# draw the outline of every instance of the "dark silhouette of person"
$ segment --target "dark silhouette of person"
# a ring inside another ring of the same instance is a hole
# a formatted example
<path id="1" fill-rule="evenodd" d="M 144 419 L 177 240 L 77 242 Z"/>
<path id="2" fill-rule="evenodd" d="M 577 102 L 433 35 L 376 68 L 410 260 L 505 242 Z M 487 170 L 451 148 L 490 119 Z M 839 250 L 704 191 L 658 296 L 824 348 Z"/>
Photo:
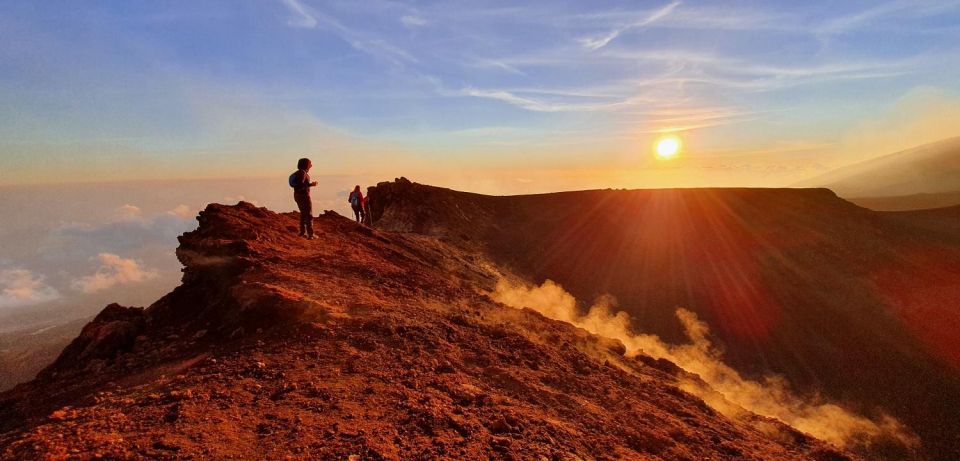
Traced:
<path id="1" fill-rule="evenodd" d="M 312 182 L 308 173 L 312 166 L 311 160 L 307 158 L 300 158 L 297 165 L 298 170 L 290 176 L 290 185 L 294 190 L 294 199 L 299 209 L 300 215 L 300 230 L 299 235 L 310 240 L 315 239 L 312 224 L 312 201 L 310 195 L 310 188 L 318 185 L 317 181 Z"/>
<path id="2" fill-rule="evenodd" d="M 356 221 L 359 223 L 363 222 L 365 214 L 364 209 L 364 205 L 365 199 L 362 193 L 359 185 L 356 185 L 354 190 L 349 194 L 348 201 L 351 205 L 351 207 L 355 214 Z"/>
<path id="3" fill-rule="evenodd" d="M 372 216 L 370 211 L 369 196 L 365 196 L 363 200 L 363 210 L 365 215 L 363 221 L 364 224 L 368 226 L 372 226 Z"/>

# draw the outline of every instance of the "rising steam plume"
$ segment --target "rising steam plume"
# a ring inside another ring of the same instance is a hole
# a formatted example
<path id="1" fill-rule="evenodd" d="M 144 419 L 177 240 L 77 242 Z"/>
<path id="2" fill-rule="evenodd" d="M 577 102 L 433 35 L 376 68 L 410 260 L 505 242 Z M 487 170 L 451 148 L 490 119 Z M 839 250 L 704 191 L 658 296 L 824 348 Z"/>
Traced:
<path id="1" fill-rule="evenodd" d="M 627 313 L 615 310 L 616 300 L 611 296 L 601 296 L 585 314 L 578 312 L 576 299 L 559 285 L 549 280 L 539 286 L 528 286 L 500 279 L 493 295 L 494 300 L 513 307 L 533 309 L 550 318 L 567 322 L 598 335 L 619 340 L 625 345 L 628 357 L 641 353 L 669 360 L 689 372 L 700 376 L 703 382 L 685 380 L 680 383 L 683 389 L 699 397 L 716 410 L 731 418 L 739 418 L 745 415 L 744 410 L 760 415 L 777 419 L 797 429 L 838 446 L 859 451 L 870 450 L 871 445 L 882 443 L 899 445 L 912 452 L 919 442 L 893 417 L 884 414 L 870 419 L 818 398 L 804 399 L 794 394 L 783 377 L 771 375 L 758 381 L 746 379 L 722 361 L 722 356 L 710 342 L 708 325 L 689 310 L 678 308 L 676 314 L 691 342 L 679 345 L 667 344 L 656 335 L 635 333 L 630 326 L 630 318 Z"/>

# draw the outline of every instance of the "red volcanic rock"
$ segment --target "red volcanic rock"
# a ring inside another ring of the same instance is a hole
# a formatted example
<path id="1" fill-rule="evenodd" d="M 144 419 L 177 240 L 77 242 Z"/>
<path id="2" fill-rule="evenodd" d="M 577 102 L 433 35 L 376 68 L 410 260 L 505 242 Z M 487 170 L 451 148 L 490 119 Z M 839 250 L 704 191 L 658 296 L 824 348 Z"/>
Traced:
<path id="1" fill-rule="evenodd" d="M 623 345 L 526 310 L 510 309 L 485 296 L 495 282 L 497 269 L 480 256 L 426 236 L 375 231 L 333 214 L 316 219 L 317 241 L 296 237 L 297 214 L 278 214 L 242 202 L 236 206 L 209 205 L 199 216 L 199 228 L 182 236 L 177 254 L 185 267 L 182 285 L 143 311 L 110 305 L 41 377 L 0 395 L 0 459 L 663 459 L 849 459 L 853 457 L 774 421 L 756 417 L 762 424 L 727 419 L 678 387 L 680 380 L 697 380 L 665 362 L 623 357 Z"/>
<path id="2" fill-rule="evenodd" d="M 102 364 L 94 361 L 112 360 L 120 353 L 128 351 L 133 347 L 135 340 L 146 324 L 143 308 L 124 307 L 114 303 L 109 305 L 83 328 L 79 336 L 68 345 L 52 365 L 40 373 L 43 376 L 51 376 L 63 371 L 81 369 L 92 364 Z"/>

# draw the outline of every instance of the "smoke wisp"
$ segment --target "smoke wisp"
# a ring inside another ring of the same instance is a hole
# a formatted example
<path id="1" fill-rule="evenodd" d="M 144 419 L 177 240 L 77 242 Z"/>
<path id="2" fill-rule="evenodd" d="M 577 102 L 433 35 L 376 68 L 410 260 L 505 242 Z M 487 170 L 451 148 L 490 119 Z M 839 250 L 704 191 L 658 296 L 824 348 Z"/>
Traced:
<path id="1" fill-rule="evenodd" d="M 550 279 L 539 286 L 526 286 L 500 280 L 492 296 L 497 301 L 512 307 L 533 309 L 552 319 L 564 321 L 598 335 L 619 340 L 625 345 L 627 356 L 635 356 L 642 353 L 657 358 L 667 359 L 689 372 L 698 375 L 707 386 L 692 379 L 680 382 L 683 389 L 699 397 L 716 410 L 731 418 L 740 418 L 745 411 L 776 419 L 796 429 L 838 446 L 850 449 L 865 449 L 880 441 L 897 443 L 911 450 L 918 442 L 898 421 L 886 414 L 872 419 L 854 413 L 834 404 L 816 399 L 804 399 L 793 393 L 785 379 L 772 375 L 757 381 L 744 378 L 735 370 L 723 362 L 722 354 L 711 344 L 709 326 L 688 309 L 678 308 L 676 314 L 691 342 L 678 345 L 665 343 L 657 335 L 636 333 L 630 326 L 630 316 L 625 312 L 615 310 L 616 300 L 611 296 L 602 296 L 583 314 L 578 311 L 576 298 Z"/>

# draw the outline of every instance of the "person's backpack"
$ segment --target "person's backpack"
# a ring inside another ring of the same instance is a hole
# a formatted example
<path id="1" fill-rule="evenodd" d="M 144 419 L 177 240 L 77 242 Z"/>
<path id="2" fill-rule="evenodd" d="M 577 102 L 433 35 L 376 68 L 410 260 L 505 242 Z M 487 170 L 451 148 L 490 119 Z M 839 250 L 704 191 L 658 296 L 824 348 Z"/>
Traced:
<path id="1" fill-rule="evenodd" d="M 359 207 L 360 205 L 360 201 L 359 194 L 353 193 L 350 194 L 349 200 L 350 204 L 354 207 Z"/>
<path id="2" fill-rule="evenodd" d="M 299 170 L 292 173 L 289 177 L 289 186 L 293 188 L 295 188 L 298 186 L 297 173 L 299 173 Z"/>

